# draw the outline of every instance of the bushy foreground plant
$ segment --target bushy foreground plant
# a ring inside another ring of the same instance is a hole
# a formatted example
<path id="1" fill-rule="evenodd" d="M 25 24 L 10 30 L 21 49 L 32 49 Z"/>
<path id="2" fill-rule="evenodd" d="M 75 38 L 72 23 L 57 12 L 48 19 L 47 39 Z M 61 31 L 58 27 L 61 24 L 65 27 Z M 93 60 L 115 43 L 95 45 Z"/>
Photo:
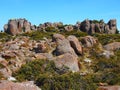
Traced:
<path id="1" fill-rule="evenodd" d="M 70 72 L 59 73 L 59 69 L 60 71 L 61 69 L 56 68 L 54 63 L 53 61 L 43 60 L 36 60 L 31 62 L 30 62 L 25 65 L 24 65 L 15 73 L 12 75 L 14 76 L 20 81 L 31 80 L 35 81 L 36 85 L 37 85 L 43 89 L 41 90 L 96 90 L 97 86 L 97 84 L 93 82 L 94 80 L 92 79 L 93 75 L 81 76 L 79 72 L 78 73 L 74 73 Z"/>

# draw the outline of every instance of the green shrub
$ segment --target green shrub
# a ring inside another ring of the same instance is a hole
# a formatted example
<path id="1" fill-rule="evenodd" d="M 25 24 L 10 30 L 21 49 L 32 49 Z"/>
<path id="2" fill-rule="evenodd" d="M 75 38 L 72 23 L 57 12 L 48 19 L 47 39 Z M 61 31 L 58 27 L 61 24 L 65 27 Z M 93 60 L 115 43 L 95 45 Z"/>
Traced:
<path id="1" fill-rule="evenodd" d="M 57 34 L 58 30 L 53 27 L 48 27 L 44 29 L 46 30 L 44 31 L 47 31 L 47 33 L 52 32 L 56 32 Z"/>
<path id="2" fill-rule="evenodd" d="M 59 32 L 62 34 L 66 36 L 73 35 L 79 38 L 79 37 L 83 37 L 89 35 L 87 33 L 76 30 L 74 30 L 69 32 L 67 31 Z"/>
<path id="3" fill-rule="evenodd" d="M 13 36 L 6 34 L 8 33 L 0 32 L 0 41 L 2 42 L 8 41 L 13 38 L 11 37 Z"/>
<path id="4" fill-rule="evenodd" d="M 114 41 L 119 42 L 120 42 L 120 38 L 119 40 L 120 36 L 120 34 L 94 34 L 91 36 L 97 37 L 99 42 L 103 45 L 105 45 L 109 43 L 116 42 Z"/>
<path id="5" fill-rule="evenodd" d="M 115 50 L 115 55 L 111 57 L 108 59 L 107 59 L 104 57 L 96 57 L 96 61 L 95 59 L 94 62 L 93 62 L 91 67 L 92 67 L 94 71 L 94 75 L 97 77 L 94 77 L 95 82 L 97 83 L 101 82 L 108 83 L 110 85 L 117 85 L 115 84 L 119 85 L 118 84 L 120 85 L 120 77 L 119 79 L 120 72 L 120 68 L 119 70 L 120 66 L 120 50 L 116 51 Z"/>
<path id="6" fill-rule="evenodd" d="M 26 36 L 30 37 L 30 39 L 36 40 L 40 40 L 44 38 L 44 37 L 48 38 L 52 38 L 52 34 L 55 32 L 51 32 L 47 33 L 49 32 L 39 31 L 31 31 L 33 32 L 29 32 L 21 34 L 22 36 Z"/>
<path id="7" fill-rule="evenodd" d="M 79 73 L 68 73 L 66 74 L 60 75 L 56 75 L 52 76 L 46 75 L 39 76 L 38 81 L 37 79 L 36 84 L 42 88 L 42 90 L 47 90 L 45 89 L 50 90 L 96 90 L 97 86 L 97 84 L 93 82 L 92 75 L 82 76 L 81 77 Z"/>
<path id="8" fill-rule="evenodd" d="M 42 74 L 46 72 L 49 73 L 55 73 L 55 69 L 56 69 L 54 64 L 53 61 L 43 60 L 35 60 L 33 61 L 28 63 L 24 65 L 19 69 L 21 70 L 19 70 L 12 75 L 15 76 L 19 81 L 30 80 L 37 80 L 37 76 L 38 78 L 39 74 Z"/>

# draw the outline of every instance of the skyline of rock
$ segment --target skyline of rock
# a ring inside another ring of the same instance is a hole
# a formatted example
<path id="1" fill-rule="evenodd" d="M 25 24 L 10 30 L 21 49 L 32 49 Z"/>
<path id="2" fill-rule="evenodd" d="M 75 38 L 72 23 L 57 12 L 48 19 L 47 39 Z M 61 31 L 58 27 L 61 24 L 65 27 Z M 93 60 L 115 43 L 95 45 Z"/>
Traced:
<path id="1" fill-rule="evenodd" d="M 30 32 L 31 30 L 46 31 L 47 29 L 51 29 L 61 31 L 70 31 L 77 30 L 85 32 L 89 34 L 100 33 L 113 34 L 117 33 L 118 29 L 117 28 L 117 20 L 115 19 L 111 19 L 107 22 L 109 23 L 105 23 L 103 20 L 97 21 L 99 20 L 91 20 L 85 19 L 84 21 L 80 22 L 76 22 L 76 24 L 75 25 L 69 24 L 64 24 L 61 22 L 56 22 L 52 23 L 50 22 L 46 22 L 42 24 L 39 24 L 38 26 L 30 24 L 32 23 L 30 22 L 24 18 L 23 19 L 19 18 L 21 19 L 12 19 L 8 20 L 8 23 L 4 25 L 4 31 L 9 34 L 14 35 L 20 34 L 26 32 Z"/>

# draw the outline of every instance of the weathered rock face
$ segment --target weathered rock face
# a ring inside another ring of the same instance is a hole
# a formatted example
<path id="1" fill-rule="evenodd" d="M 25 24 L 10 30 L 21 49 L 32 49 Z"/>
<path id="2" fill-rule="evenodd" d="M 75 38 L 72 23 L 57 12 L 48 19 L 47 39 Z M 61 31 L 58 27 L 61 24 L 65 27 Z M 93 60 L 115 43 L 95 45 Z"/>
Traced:
<path id="1" fill-rule="evenodd" d="M 42 90 L 33 84 L 35 83 L 31 82 L 33 81 L 19 83 L 15 83 L 10 81 L 1 81 L 0 86 L 0 90 Z"/>
<path id="2" fill-rule="evenodd" d="M 69 68 L 71 71 L 76 72 L 80 70 L 79 64 L 80 65 L 77 59 L 78 58 L 73 55 L 69 53 L 64 53 L 66 54 L 60 55 L 59 55 L 54 61 L 57 68 L 61 68 L 65 66 Z"/>
<path id="3" fill-rule="evenodd" d="M 95 24 L 93 23 L 91 23 L 90 28 L 90 32 L 88 33 L 92 34 L 95 33 Z"/>
<path id="4" fill-rule="evenodd" d="M 96 44 L 98 43 L 97 39 L 93 38 L 95 37 L 90 36 L 87 36 L 83 37 L 81 41 L 84 46 L 87 47 L 92 47 Z"/>
<path id="5" fill-rule="evenodd" d="M 115 19 L 111 19 L 107 24 L 103 22 L 105 21 L 101 20 L 98 22 L 99 21 L 90 20 L 86 19 L 88 20 L 83 20 L 85 21 L 81 22 L 81 24 L 76 24 L 75 27 L 80 30 L 84 32 L 87 32 L 88 34 L 99 33 L 113 34 L 115 34 L 117 29 L 116 20 Z"/>
<path id="6" fill-rule="evenodd" d="M 90 21 L 89 20 L 85 20 L 81 23 L 80 30 L 81 30 L 88 33 L 90 29 Z"/>
<path id="7" fill-rule="evenodd" d="M 60 40 L 56 43 L 58 44 L 56 48 L 55 52 L 57 56 L 60 55 L 67 53 L 69 53 L 75 56 L 76 56 L 76 55 L 68 40 L 66 39 L 62 40 Z"/>
<path id="8" fill-rule="evenodd" d="M 68 37 L 68 39 L 66 39 L 63 35 L 59 34 L 54 34 L 56 35 L 53 35 L 54 40 L 52 41 L 55 41 L 57 46 L 56 47 L 55 51 L 54 52 L 55 55 L 57 55 L 56 59 L 53 59 L 55 63 L 56 67 L 61 68 L 64 66 L 68 67 L 71 71 L 76 71 L 74 72 L 79 71 L 80 67 L 79 69 L 79 63 L 77 59 L 78 59 L 78 57 L 75 52 L 77 52 L 77 54 L 81 54 L 82 52 L 82 47 L 81 47 L 79 42 L 77 38 L 73 36 Z M 75 47 L 73 46 L 72 48 L 72 45 L 75 45 Z M 71 41 L 71 45 L 70 43 Z"/>
<path id="9" fill-rule="evenodd" d="M 76 54 L 81 55 L 83 53 L 81 44 L 77 38 L 75 36 L 71 35 L 70 36 L 69 35 L 67 39 L 69 40 L 71 46 L 74 50 L 76 53 Z"/>
<path id="10" fill-rule="evenodd" d="M 120 48 L 120 42 L 115 42 L 108 44 L 102 47 L 106 50 L 113 51 L 115 50 L 119 50 Z"/>
<path id="11" fill-rule="evenodd" d="M 60 34 L 54 34 L 52 39 L 54 40 L 52 41 L 58 42 L 60 40 L 64 40 L 65 38 L 66 37 Z"/>
<path id="12" fill-rule="evenodd" d="M 15 35 L 25 32 L 29 32 L 31 29 L 31 23 L 29 22 L 25 19 L 13 19 L 15 20 L 10 20 L 7 22 L 9 23 L 4 26 L 4 31 L 9 34 L 14 35 Z"/>
<path id="13" fill-rule="evenodd" d="M 117 27 L 116 22 L 116 20 L 114 18 L 112 21 L 111 19 L 108 23 L 109 27 L 109 32 L 107 33 L 111 34 L 115 34 L 116 32 Z"/>

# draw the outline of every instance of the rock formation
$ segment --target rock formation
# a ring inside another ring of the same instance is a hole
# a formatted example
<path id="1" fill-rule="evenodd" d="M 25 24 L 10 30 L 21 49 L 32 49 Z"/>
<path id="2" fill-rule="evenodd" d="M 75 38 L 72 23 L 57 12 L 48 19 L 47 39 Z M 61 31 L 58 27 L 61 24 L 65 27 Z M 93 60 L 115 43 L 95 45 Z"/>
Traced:
<path id="1" fill-rule="evenodd" d="M 67 40 L 63 35 L 59 34 L 54 34 L 53 37 L 54 40 L 57 44 L 57 46 L 54 52 L 55 55 L 57 55 L 56 59 L 54 59 L 55 63 L 57 67 L 62 68 L 63 66 L 67 66 L 70 70 L 75 72 L 80 70 L 79 65 L 78 58 L 76 54 L 77 52 L 77 54 L 81 54 L 82 52 L 82 47 L 81 47 L 79 42 L 77 38 L 74 36 L 69 36 Z M 73 46 L 74 45 L 76 46 Z"/>
<path id="2" fill-rule="evenodd" d="M 70 71 L 76 72 L 80 70 L 80 63 L 78 61 L 77 57 L 76 57 L 73 55 L 69 53 L 64 53 L 66 54 L 59 55 L 58 58 L 57 56 L 55 60 L 54 58 L 54 61 L 56 65 L 57 68 L 61 68 L 65 67 L 69 68 Z"/>
<path id="3" fill-rule="evenodd" d="M 105 21 L 102 20 L 98 21 L 92 20 L 94 21 L 90 20 L 87 19 L 82 22 L 81 23 L 79 27 L 77 28 L 80 28 L 81 31 L 86 32 L 89 34 L 98 33 L 102 33 L 111 34 L 115 34 L 117 29 L 117 26 L 116 19 L 111 19 L 107 24 L 103 22 Z"/>
<path id="4" fill-rule="evenodd" d="M 98 41 L 98 40 L 91 36 L 86 36 L 82 38 L 81 41 L 85 48 L 86 47 L 92 47 L 99 42 Z"/>
<path id="5" fill-rule="evenodd" d="M 32 30 L 34 30 L 45 31 L 45 32 L 53 30 L 63 31 L 67 31 L 69 32 L 75 30 L 79 30 L 85 32 L 89 34 L 100 33 L 111 34 L 115 34 L 117 31 L 117 24 L 116 19 L 111 19 L 108 23 L 104 23 L 104 21 L 102 20 L 99 21 L 95 20 L 89 20 L 87 19 L 82 22 L 78 22 L 74 25 L 63 25 L 63 23 L 62 22 L 58 22 L 54 23 L 48 22 L 38 25 L 40 26 L 33 25 L 25 19 L 16 19 L 12 20 L 12 19 L 8 21 L 8 24 L 5 24 L 4 27 L 4 31 L 9 34 L 14 35 L 20 34 L 24 32 L 28 32 Z"/>
<path id="6" fill-rule="evenodd" d="M 83 53 L 81 44 L 77 38 L 75 36 L 71 35 L 70 36 L 69 35 L 67 39 L 69 40 L 71 46 L 74 50 L 76 53 L 76 54 L 81 55 Z"/>
<path id="7" fill-rule="evenodd" d="M 31 23 L 29 22 L 25 19 L 13 19 L 12 21 L 12 19 L 7 22 L 9 23 L 4 26 L 4 31 L 9 34 L 14 35 L 20 34 L 24 32 L 29 32 L 31 29 Z"/>

